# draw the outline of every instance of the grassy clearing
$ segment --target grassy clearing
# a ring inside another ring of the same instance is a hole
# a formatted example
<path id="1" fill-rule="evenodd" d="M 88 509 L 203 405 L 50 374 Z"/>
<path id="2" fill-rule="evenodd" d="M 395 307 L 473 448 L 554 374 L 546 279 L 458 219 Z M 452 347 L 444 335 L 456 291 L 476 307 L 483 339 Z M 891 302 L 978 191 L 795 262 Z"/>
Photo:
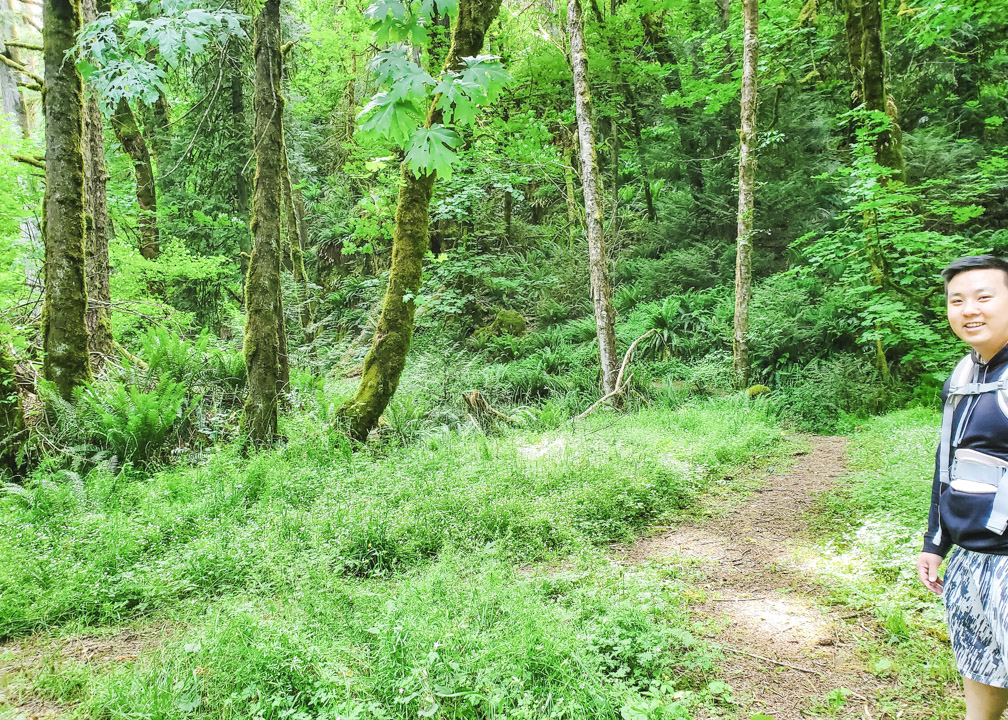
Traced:
<path id="1" fill-rule="evenodd" d="M 852 436 L 849 450 L 853 472 L 838 489 L 823 498 L 823 514 L 818 518 L 819 528 L 829 539 L 812 560 L 836 602 L 878 617 L 884 636 L 865 638 L 861 649 L 869 667 L 881 675 L 895 675 L 899 687 L 887 701 L 892 712 L 912 711 L 912 717 L 959 718 L 963 714 L 962 694 L 948 689 L 959 681 L 947 639 L 941 600 L 924 589 L 916 578 L 915 565 L 927 519 L 940 415 L 930 410 L 910 409 L 870 420 Z"/>
<path id="2" fill-rule="evenodd" d="M 264 718 L 411 717 L 618 717 L 624 709 L 634 717 L 684 717 L 697 702 L 714 702 L 704 688 L 712 660 L 687 627 L 678 573 L 660 567 L 624 573 L 607 562 L 598 547 L 686 513 L 712 480 L 778 448 L 782 437 L 759 404 L 724 399 L 680 408 L 592 418 L 580 425 L 491 436 L 443 433 L 406 446 L 348 454 L 312 414 L 288 422 L 289 444 L 247 460 L 230 448 L 209 456 L 203 466 L 115 476 L 100 468 L 84 476 L 39 473 L 24 491 L 0 497 L 0 636 L 14 638 L 40 631 L 55 638 L 154 619 L 178 629 L 162 643 L 133 660 L 101 665 L 58 656 L 25 680 L 39 696 L 75 707 L 87 717 L 260 717 Z M 560 556 L 576 557 L 575 569 L 547 577 L 515 569 Z"/>

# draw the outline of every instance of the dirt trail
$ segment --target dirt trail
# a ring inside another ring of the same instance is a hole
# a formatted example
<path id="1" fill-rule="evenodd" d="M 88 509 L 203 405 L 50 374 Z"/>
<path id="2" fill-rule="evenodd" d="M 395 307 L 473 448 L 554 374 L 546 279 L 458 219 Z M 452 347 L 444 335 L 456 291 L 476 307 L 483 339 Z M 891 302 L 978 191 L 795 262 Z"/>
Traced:
<path id="1" fill-rule="evenodd" d="M 865 634 L 867 629 L 848 615 L 832 612 L 817 603 L 823 591 L 810 580 L 810 572 L 795 561 L 793 549 L 811 540 L 805 518 L 818 496 L 846 472 L 844 437 L 812 437 L 812 451 L 801 455 L 793 466 L 766 475 L 764 483 L 737 507 L 698 524 L 686 525 L 617 550 L 622 562 L 632 563 L 675 556 L 700 559 L 704 575 L 700 584 L 706 595 L 691 607 L 697 622 L 710 621 L 711 642 L 726 648 L 721 678 L 730 685 L 740 719 L 764 712 L 777 720 L 793 720 L 827 712 L 828 694 L 843 687 L 851 692 L 841 707 L 835 708 L 831 717 L 876 719 L 880 716 L 873 702 L 885 680 L 872 675 L 855 653 L 857 633 Z"/>

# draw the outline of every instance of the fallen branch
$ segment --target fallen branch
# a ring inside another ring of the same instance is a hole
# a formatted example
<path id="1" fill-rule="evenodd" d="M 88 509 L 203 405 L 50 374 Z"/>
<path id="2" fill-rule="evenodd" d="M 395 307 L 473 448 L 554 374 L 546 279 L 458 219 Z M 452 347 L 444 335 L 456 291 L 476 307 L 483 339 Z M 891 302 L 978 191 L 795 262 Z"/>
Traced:
<path id="1" fill-rule="evenodd" d="M 821 677 L 822 673 L 817 670 L 793 665 L 744 651 L 740 649 L 725 645 L 719 645 L 721 649 L 775 665 L 810 674 L 813 674 Z"/>
<path id="2" fill-rule="evenodd" d="M 585 418 L 601 405 L 615 397 L 624 393 L 633 376 L 632 372 L 624 381 L 624 376 L 632 355 L 638 344 L 645 339 L 658 332 L 656 328 L 652 328 L 632 342 L 627 351 L 622 362 L 617 378 L 614 390 L 605 395 L 585 411 L 576 417 L 577 421 Z"/>

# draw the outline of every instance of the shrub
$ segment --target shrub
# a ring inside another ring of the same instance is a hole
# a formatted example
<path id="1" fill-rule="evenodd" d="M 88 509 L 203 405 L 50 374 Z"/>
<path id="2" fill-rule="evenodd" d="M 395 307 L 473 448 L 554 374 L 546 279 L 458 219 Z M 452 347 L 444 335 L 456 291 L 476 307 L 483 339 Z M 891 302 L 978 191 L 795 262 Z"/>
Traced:
<path id="1" fill-rule="evenodd" d="M 185 425 L 194 406 L 199 403 L 200 396 L 187 401 L 185 385 L 163 378 L 154 389 L 148 392 L 116 382 L 103 382 L 86 386 L 76 393 L 78 413 L 90 431 L 90 442 L 113 453 L 122 460 L 139 464 L 146 463 L 164 450 L 169 437 L 178 434 Z"/>

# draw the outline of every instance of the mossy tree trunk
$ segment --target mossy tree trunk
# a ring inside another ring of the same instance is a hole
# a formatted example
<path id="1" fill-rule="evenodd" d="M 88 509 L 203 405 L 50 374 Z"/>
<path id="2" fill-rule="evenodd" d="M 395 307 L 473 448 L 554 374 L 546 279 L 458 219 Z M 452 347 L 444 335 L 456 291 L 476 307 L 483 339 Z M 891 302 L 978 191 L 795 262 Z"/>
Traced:
<path id="1" fill-rule="evenodd" d="M 280 332 L 283 328 L 280 298 L 281 189 L 283 100 L 281 95 L 280 8 L 279 0 L 267 0 L 254 25 L 255 90 L 254 94 L 256 166 L 253 188 L 252 224 L 253 248 L 249 263 L 245 291 L 247 318 L 244 348 L 249 390 L 243 413 L 243 428 L 252 444 L 273 442 L 277 434 L 280 369 Z"/>
<path id="2" fill-rule="evenodd" d="M 103 123 L 96 99 L 93 95 L 86 99 L 84 111 L 84 142 L 82 146 L 84 155 L 85 199 L 86 223 L 85 250 L 86 280 L 89 298 L 86 319 L 91 363 L 94 370 L 100 370 L 105 360 L 113 354 L 114 346 L 110 313 L 111 300 L 109 274 L 109 218 L 106 187 L 109 176 L 105 167 Z M 95 0 L 82 0 L 83 23 L 91 22 L 99 15 Z"/>
<path id="3" fill-rule="evenodd" d="M 883 113 L 889 117 L 889 127 L 878 134 L 875 143 L 876 162 L 883 167 L 893 170 L 892 179 L 904 181 L 904 164 L 901 141 L 901 131 L 897 123 L 897 115 L 895 103 L 890 100 L 886 89 L 885 74 L 886 67 L 883 46 L 883 23 L 880 4 L 880 0 L 861 0 L 861 13 L 863 33 L 862 44 L 863 101 L 867 110 Z"/>
<path id="4" fill-rule="evenodd" d="M 592 117 L 592 105 L 589 89 L 587 64 L 581 6 L 579 0 L 568 0 L 568 28 L 580 151 L 582 186 L 584 196 L 589 254 L 589 279 L 600 352 L 603 393 L 609 395 L 615 391 L 619 365 L 614 328 L 615 314 L 611 305 L 611 289 L 608 276 L 608 263 L 604 239 L 601 191 Z"/>
<path id="5" fill-rule="evenodd" d="M 72 397 L 73 389 L 91 379 L 88 357 L 88 340 L 85 320 L 87 300 L 84 249 L 85 238 L 83 128 L 83 82 L 75 64 L 64 59 L 75 41 L 75 35 L 81 27 L 81 0 L 46 0 L 43 11 L 44 23 L 43 39 L 45 75 L 44 107 L 46 150 L 46 185 L 43 210 L 43 231 L 45 250 L 45 300 L 43 340 L 45 378 L 54 383 L 61 396 L 68 399 Z"/>
<path id="6" fill-rule="evenodd" d="M 140 128 L 132 108 L 125 99 L 121 99 L 111 117 L 111 125 L 124 150 L 133 163 L 136 186 L 136 193 L 139 209 L 139 225 L 141 241 L 141 254 L 148 259 L 155 259 L 159 254 L 159 233 L 157 223 L 157 210 L 156 191 L 152 161 L 147 142 Z"/>
<path id="7" fill-rule="evenodd" d="M 432 173 L 416 176 L 403 164 L 401 168 L 399 193 L 396 214 L 389 282 L 371 349 L 365 358 L 361 380 L 356 392 L 339 410 L 337 418 L 352 438 L 363 442 L 375 426 L 397 388 L 410 345 L 414 326 L 415 305 L 412 299 L 404 300 L 418 293 L 421 284 L 423 258 L 429 247 L 429 204 L 436 175 Z M 486 32 L 499 11 L 501 0 L 460 0 L 445 65 L 449 69 L 461 69 L 462 58 L 478 56 L 482 48 Z M 427 126 L 443 121 L 442 114 L 433 102 L 428 112 Z"/>
<path id="8" fill-rule="evenodd" d="M 734 370 L 741 384 L 746 385 L 749 379 L 750 369 L 747 336 L 749 325 L 749 306 L 751 295 L 751 264 L 754 217 L 754 192 L 756 163 L 755 150 L 755 127 L 757 103 L 758 17 L 758 0 L 742 0 L 744 24 L 743 61 L 739 166 L 739 186 L 737 220 L 737 243 L 733 345 Z"/>
<path id="9" fill-rule="evenodd" d="M 14 369 L 14 360 L 6 340 L 0 337 L 0 471 L 5 470 L 13 475 L 18 475 L 23 465 L 18 455 L 25 441 L 25 428 L 23 411 L 18 391 Z"/>

